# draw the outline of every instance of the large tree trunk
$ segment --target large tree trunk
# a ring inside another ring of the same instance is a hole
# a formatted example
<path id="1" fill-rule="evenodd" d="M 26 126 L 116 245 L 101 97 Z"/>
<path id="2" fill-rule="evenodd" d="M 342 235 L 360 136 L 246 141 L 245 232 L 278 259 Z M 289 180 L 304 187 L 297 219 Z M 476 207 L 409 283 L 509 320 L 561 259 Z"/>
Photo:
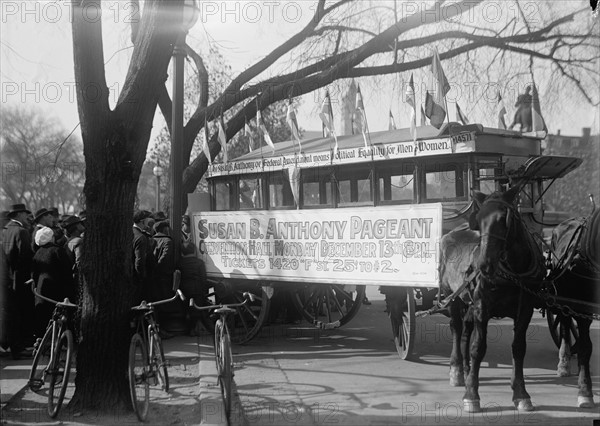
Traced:
<path id="1" fill-rule="evenodd" d="M 112 112 L 109 107 L 104 67 L 101 20 L 89 20 L 91 10 L 98 7 L 98 2 L 85 0 L 73 8 L 73 44 L 78 103 L 86 167 L 86 177 L 84 192 L 87 215 L 81 266 L 81 339 L 77 359 L 76 391 L 70 406 L 79 410 L 97 410 L 114 412 L 124 408 L 130 409 L 127 376 L 128 347 L 131 333 L 129 323 L 129 310 L 135 301 L 134 296 L 137 292 L 132 283 L 132 219 L 136 191 L 150 136 L 152 123 L 160 92 L 165 80 L 174 42 L 181 27 L 182 1 L 160 0 L 146 1 L 128 73 L 116 107 Z"/>

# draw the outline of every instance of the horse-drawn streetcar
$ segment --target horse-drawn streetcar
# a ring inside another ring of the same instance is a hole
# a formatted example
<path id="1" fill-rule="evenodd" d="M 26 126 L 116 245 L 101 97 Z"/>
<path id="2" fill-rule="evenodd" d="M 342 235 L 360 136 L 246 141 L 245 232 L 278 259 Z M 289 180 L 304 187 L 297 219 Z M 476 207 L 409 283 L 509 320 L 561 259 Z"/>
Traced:
<path id="1" fill-rule="evenodd" d="M 431 308 L 437 299 L 439 284 L 439 241 L 445 233 L 468 221 L 473 206 L 472 189 L 488 193 L 508 188 L 512 182 L 520 181 L 519 211 L 530 229 L 540 235 L 543 218 L 542 196 L 545 190 L 544 181 L 559 178 L 580 165 L 580 159 L 542 155 L 541 138 L 512 131 L 449 123 L 439 130 L 431 126 L 418 127 L 416 143 L 407 129 L 371 133 L 366 145 L 362 135 L 339 136 L 337 153 L 332 138 L 319 138 L 301 141 L 301 147 L 294 141 L 277 143 L 274 151 L 268 148 L 253 151 L 228 163 L 211 164 L 207 173 L 209 196 L 202 197 L 191 217 L 195 242 L 214 288 L 213 294 L 225 301 L 239 299 L 244 291 L 252 291 L 256 296 L 255 304 L 242 308 L 232 328 L 235 342 L 246 342 L 256 335 L 266 320 L 274 293 L 285 288 L 304 318 L 321 328 L 336 328 L 350 321 L 360 307 L 367 285 L 376 286 L 385 294 L 397 348 L 401 358 L 409 358 L 414 344 L 415 313 Z"/>

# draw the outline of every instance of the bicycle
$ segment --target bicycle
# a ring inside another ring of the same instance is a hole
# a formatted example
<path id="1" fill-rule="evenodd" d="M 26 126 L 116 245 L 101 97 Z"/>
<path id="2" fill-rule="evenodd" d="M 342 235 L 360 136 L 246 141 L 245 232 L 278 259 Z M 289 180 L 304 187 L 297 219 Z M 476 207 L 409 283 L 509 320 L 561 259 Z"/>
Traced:
<path id="1" fill-rule="evenodd" d="M 54 304 L 55 308 L 45 333 L 41 340 L 36 342 L 35 354 L 33 359 L 28 381 L 31 391 L 38 392 L 49 377 L 49 386 L 47 410 L 50 417 L 54 418 L 58 415 L 64 399 L 68 384 L 74 351 L 74 338 L 72 328 L 72 315 L 77 306 L 71 303 L 67 297 L 61 302 L 49 298 L 38 293 L 35 288 L 35 281 L 31 279 L 26 282 L 31 285 L 35 296 Z"/>
<path id="2" fill-rule="evenodd" d="M 130 325 L 136 330 L 130 340 L 128 366 L 128 377 L 131 397 L 133 408 L 139 420 L 144 421 L 147 417 L 149 406 L 149 393 L 150 379 L 154 380 L 153 385 L 159 384 L 165 392 L 169 392 L 168 364 L 165 359 L 162 340 L 159 334 L 159 326 L 155 317 L 154 308 L 159 305 L 175 301 L 178 297 L 184 302 L 185 297 L 179 288 L 180 276 L 180 271 L 176 270 L 173 279 L 174 283 L 173 289 L 176 293 L 172 298 L 153 302 L 142 301 L 140 305 L 132 307 L 133 318 Z"/>
<path id="3" fill-rule="evenodd" d="M 229 419 L 231 408 L 231 389 L 233 377 L 233 359 L 231 349 L 231 340 L 227 320 L 229 315 L 237 312 L 235 308 L 241 307 L 249 301 L 254 301 L 254 295 L 249 292 L 243 293 L 244 301 L 240 303 L 230 304 L 222 304 L 203 306 L 196 305 L 193 298 L 190 299 L 189 306 L 201 311 L 209 310 L 219 315 L 219 319 L 215 322 L 214 331 L 214 338 L 215 358 L 218 376 L 218 381 L 224 401 L 226 418 Z"/>

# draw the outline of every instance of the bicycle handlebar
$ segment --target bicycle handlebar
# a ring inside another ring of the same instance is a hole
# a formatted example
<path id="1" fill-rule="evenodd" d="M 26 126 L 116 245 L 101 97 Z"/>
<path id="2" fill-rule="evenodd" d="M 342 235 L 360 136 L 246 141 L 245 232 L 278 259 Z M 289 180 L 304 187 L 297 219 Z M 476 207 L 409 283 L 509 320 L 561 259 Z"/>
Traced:
<path id="1" fill-rule="evenodd" d="M 186 297 L 180 289 L 177 289 L 175 295 L 170 298 L 162 300 L 151 302 L 142 301 L 139 305 L 131 307 L 132 310 L 139 309 L 150 309 L 155 306 L 172 302 L 179 298 L 183 301 L 185 301 Z"/>
<path id="2" fill-rule="evenodd" d="M 228 308 L 239 307 L 245 305 L 249 301 L 255 302 L 255 298 L 253 294 L 249 292 L 243 292 L 244 301 L 240 303 L 230 304 L 223 304 L 204 306 L 200 306 L 196 305 L 193 298 L 190 298 L 189 306 L 194 308 L 198 310 L 210 310 L 222 308 Z"/>
<path id="3" fill-rule="evenodd" d="M 65 298 L 62 302 L 54 300 L 45 296 L 40 293 L 38 293 L 35 287 L 35 282 L 32 278 L 24 283 L 27 284 L 31 285 L 32 291 L 35 296 L 40 298 L 41 299 L 51 303 L 58 306 L 72 308 L 77 308 L 77 305 L 71 303 L 68 298 Z"/>

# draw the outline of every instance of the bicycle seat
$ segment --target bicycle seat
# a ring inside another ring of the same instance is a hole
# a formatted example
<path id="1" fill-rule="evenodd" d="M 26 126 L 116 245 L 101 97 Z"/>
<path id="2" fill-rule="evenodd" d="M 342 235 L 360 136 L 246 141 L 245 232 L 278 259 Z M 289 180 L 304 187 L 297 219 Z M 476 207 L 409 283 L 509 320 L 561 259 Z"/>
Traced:
<path id="1" fill-rule="evenodd" d="M 62 302 L 60 302 L 56 303 L 56 307 L 57 306 L 68 308 L 77 308 L 77 305 L 73 304 L 67 299 L 66 299 Z"/>
<path id="2" fill-rule="evenodd" d="M 214 313 L 219 313 L 217 314 L 226 313 L 235 313 L 236 311 L 237 310 L 224 306 L 214 310 Z"/>

